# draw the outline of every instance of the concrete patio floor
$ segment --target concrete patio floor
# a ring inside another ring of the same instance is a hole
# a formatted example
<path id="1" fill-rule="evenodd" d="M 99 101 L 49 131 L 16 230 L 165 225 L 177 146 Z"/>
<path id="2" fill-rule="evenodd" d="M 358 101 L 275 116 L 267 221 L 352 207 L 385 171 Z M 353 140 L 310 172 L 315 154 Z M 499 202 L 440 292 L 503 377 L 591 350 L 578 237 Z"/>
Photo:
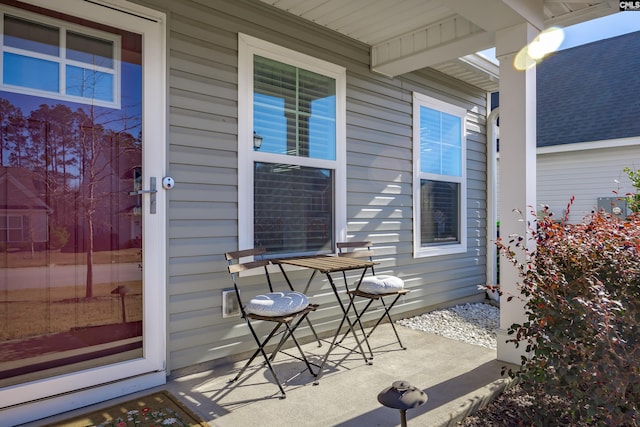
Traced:
<path id="1" fill-rule="evenodd" d="M 361 355 L 338 347 L 330 357 L 319 385 L 313 385 L 313 377 L 305 370 L 303 362 L 279 354 L 274 365 L 277 374 L 285 385 L 286 399 L 279 399 L 280 393 L 267 369 L 262 368 L 259 357 L 238 382 L 229 384 L 228 380 L 234 376 L 243 363 L 231 364 L 197 372 L 193 369 L 185 369 L 173 373 L 166 385 L 158 388 L 168 390 L 212 426 L 218 427 L 254 425 L 264 427 L 300 426 L 381 427 L 401 425 L 400 411 L 382 406 L 377 400 L 377 394 L 398 380 L 403 380 L 424 391 L 429 399 L 424 405 L 407 411 L 407 426 L 452 426 L 474 410 L 486 404 L 509 383 L 508 378 L 501 376 L 501 368 L 506 364 L 496 360 L 496 351 L 400 326 L 398 330 L 407 350 L 399 350 L 390 324 L 383 324 L 376 331 L 371 341 L 375 356 L 372 366 L 365 364 Z M 147 394 L 153 390 L 148 390 L 66 413 L 48 419 L 23 425 L 31 427 L 62 420 L 95 409 L 108 406 Z M 320 347 L 314 342 L 302 346 L 312 361 L 318 363 L 329 345 L 325 343 Z"/>

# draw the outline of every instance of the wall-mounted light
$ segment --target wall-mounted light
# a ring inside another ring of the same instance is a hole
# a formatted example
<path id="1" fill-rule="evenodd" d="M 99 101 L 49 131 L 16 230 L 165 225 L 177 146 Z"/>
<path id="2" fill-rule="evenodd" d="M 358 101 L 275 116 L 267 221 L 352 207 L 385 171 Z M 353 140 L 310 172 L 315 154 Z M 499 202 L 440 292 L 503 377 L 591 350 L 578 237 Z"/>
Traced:
<path id="1" fill-rule="evenodd" d="M 263 141 L 263 137 L 259 135 L 254 131 L 253 134 L 253 143 L 254 149 L 255 151 L 259 150 L 261 146 Z"/>

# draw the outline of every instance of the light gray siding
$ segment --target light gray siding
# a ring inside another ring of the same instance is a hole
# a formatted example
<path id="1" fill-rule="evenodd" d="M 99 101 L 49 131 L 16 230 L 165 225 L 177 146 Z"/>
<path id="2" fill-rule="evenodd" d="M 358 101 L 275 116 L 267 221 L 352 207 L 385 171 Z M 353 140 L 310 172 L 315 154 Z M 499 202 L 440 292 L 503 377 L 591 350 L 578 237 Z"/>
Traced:
<path id="1" fill-rule="evenodd" d="M 537 154 L 537 198 L 540 204 L 547 204 L 558 219 L 562 218 L 571 197 L 575 197 L 569 216 L 570 222 L 579 222 L 587 215 L 598 208 L 597 198 L 602 197 L 616 197 L 615 191 L 621 196 L 633 190 L 630 180 L 623 170 L 626 166 L 636 169 L 640 168 L 640 141 L 634 146 L 581 150 L 581 144 L 571 144 L 576 147 L 575 151 L 544 154 Z"/>
<path id="2" fill-rule="evenodd" d="M 569 215 L 569 222 L 578 223 L 593 211 L 598 209 L 598 197 L 618 197 L 634 191 L 632 184 L 623 169 L 627 167 L 637 170 L 640 166 L 640 139 L 636 144 L 616 146 L 616 141 L 606 141 L 570 144 L 557 147 L 547 147 L 537 151 L 536 210 L 540 210 L 542 205 L 547 205 L 555 218 L 559 220 L 563 218 L 571 198 L 575 197 Z M 502 202 L 497 194 L 497 210 Z"/>
<path id="3" fill-rule="evenodd" d="M 349 239 L 372 239 L 379 247 L 379 273 L 392 272 L 403 277 L 412 292 L 399 303 L 396 313 L 406 315 L 467 298 L 481 298 L 483 294 L 476 287 L 485 281 L 486 156 L 485 139 L 486 93 L 431 70 L 391 79 L 369 72 L 369 50 L 364 45 L 286 15 L 259 2 L 247 0 L 156 0 L 144 2 L 168 13 L 169 155 L 168 173 L 174 177 L 177 186 L 169 192 L 168 233 L 168 357 L 170 370 L 236 356 L 252 348 L 253 342 L 239 317 L 222 319 L 221 290 L 231 286 L 223 256 L 225 251 L 238 249 L 237 98 L 237 55 L 238 33 L 242 32 L 339 65 L 347 68 L 347 208 Z M 412 254 L 412 94 L 413 90 L 450 102 L 467 109 L 468 149 L 468 249 L 467 254 L 415 259 Z M 313 315 L 315 327 L 326 332 L 337 325 L 339 309 L 327 283 L 318 279 L 310 293 L 322 308 Z M 299 272 L 291 276 L 301 284 L 308 272 Z"/>

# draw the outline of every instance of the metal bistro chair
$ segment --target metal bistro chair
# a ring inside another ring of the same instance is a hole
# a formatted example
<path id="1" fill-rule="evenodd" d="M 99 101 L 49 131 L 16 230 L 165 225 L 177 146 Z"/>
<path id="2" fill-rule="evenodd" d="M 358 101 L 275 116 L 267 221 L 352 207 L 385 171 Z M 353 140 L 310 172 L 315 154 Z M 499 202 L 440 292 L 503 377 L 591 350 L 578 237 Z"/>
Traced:
<path id="1" fill-rule="evenodd" d="M 291 337 L 302 357 L 291 356 L 303 361 L 314 379 L 317 375 L 313 371 L 310 364 L 294 335 L 296 329 L 309 313 L 317 309 L 318 304 L 309 304 L 307 296 L 299 292 L 289 291 L 274 292 L 268 270 L 269 260 L 262 258 L 267 251 L 263 248 L 256 248 L 224 253 L 228 264 L 228 270 L 232 278 L 234 287 L 241 311 L 241 317 L 245 319 L 258 347 L 251 357 L 231 382 L 237 381 L 251 364 L 257 355 L 261 354 L 281 393 L 281 399 L 287 398 L 285 392 L 272 366 L 272 362 L 280 351 L 287 340 Z M 269 292 L 256 295 L 244 301 L 241 296 L 239 275 L 243 272 L 256 269 L 263 269 Z M 253 324 L 254 321 L 274 322 L 274 326 L 270 333 L 263 339 L 257 334 Z M 267 356 L 266 347 L 283 325 L 284 333 L 271 356 Z"/>
<path id="2" fill-rule="evenodd" d="M 368 339 L 382 321 L 386 318 L 391 325 L 399 345 L 401 349 L 406 350 L 406 347 L 402 344 L 401 340 L 390 315 L 390 311 L 401 296 L 411 292 L 404 288 L 404 281 L 399 277 L 388 275 L 376 275 L 373 265 L 371 268 L 372 275 L 364 277 L 357 285 L 356 289 L 347 289 L 347 292 L 352 300 L 352 304 L 357 315 L 356 320 L 364 334 L 366 344 L 372 360 L 373 358 L 373 352 L 369 343 Z M 374 251 L 372 242 L 366 241 L 360 242 L 338 242 L 336 246 L 338 250 L 338 255 L 343 257 L 360 258 L 367 258 L 373 262 Z M 362 318 L 375 300 L 380 301 L 383 312 L 373 327 L 366 333 L 362 323 Z M 362 310 L 358 311 L 355 305 L 355 298 L 361 298 L 368 299 L 368 301 Z M 346 273 L 344 277 L 346 285 Z"/>

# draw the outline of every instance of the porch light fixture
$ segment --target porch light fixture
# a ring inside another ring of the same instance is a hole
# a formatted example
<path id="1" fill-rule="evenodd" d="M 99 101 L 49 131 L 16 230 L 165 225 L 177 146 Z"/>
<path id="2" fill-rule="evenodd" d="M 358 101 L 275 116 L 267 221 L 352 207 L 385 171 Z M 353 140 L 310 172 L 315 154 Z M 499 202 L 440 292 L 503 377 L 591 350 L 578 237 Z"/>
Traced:
<path id="1" fill-rule="evenodd" d="M 260 149 L 263 141 L 263 137 L 259 135 L 254 131 L 253 134 L 253 141 L 254 151 L 256 151 Z"/>
<path id="2" fill-rule="evenodd" d="M 424 404 L 428 399 L 426 393 L 419 389 L 410 385 L 407 381 L 394 381 L 392 386 L 385 389 L 378 394 L 377 399 L 383 405 L 390 408 L 399 409 L 401 417 L 401 427 L 407 427 L 406 410 L 409 409 L 418 407 Z"/>

